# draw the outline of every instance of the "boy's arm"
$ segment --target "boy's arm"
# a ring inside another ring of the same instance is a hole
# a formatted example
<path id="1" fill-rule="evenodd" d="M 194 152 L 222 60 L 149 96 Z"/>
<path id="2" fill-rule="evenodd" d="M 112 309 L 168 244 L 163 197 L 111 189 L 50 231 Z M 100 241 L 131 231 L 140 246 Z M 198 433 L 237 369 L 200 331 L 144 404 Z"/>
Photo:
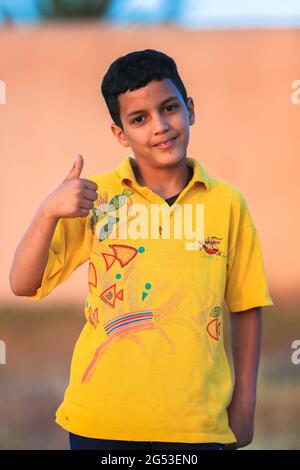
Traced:
<path id="1" fill-rule="evenodd" d="M 229 424 L 237 439 L 237 443 L 231 444 L 227 447 L 234 449 L 246 446 L 252 442 L 254 431 L 254 420 L 256 401 L 257 380 L 259 364 L 262 330 L 262 307 L 256 307 L 244 311 L 231 313 L 231 344 L 235 378 L 235 383 L 231 402 L 227 410 L 228 412 Z"/>
<path id="2" fill-rule="evenodd" d="M 93 202 L 98 198 L 97 192 L 98 186 L 94 181 L 88 180 L 80 177 L 84 162 L 82 156 L 78 155 L 76 161 L 68 175 L 56 189 L 45 198 L 34 217 L 29 227 L 20 242 L 15 253 L 9 276 L 10 285 L 12 290 L 15 295 L 24 296 L 34 296 L 41 285 L 49 256 L 52 255 L 51 261 L 55 255 L 49 251 L 52 239 L 59 220 L 66 221 L 66 226 L 69 219 L 86 217 L 94 206 Z M 73 234 L 72 242 L 76 244 L 75 248 L 78 249 L 77 242 L 78 234 Z"/>
<path id="3" fill-rule="evenodd" d="M 12 265 L 9 276 L 10 285 L 14 294 L 18 296 L 27 296 L 34 295 L 41 283 L 44 271 L 48 260 L 49 248 L 57 223 L 59 219 L 48 215 L 42 203 L 26 232 L 18 245 L 14 256 Z"/>

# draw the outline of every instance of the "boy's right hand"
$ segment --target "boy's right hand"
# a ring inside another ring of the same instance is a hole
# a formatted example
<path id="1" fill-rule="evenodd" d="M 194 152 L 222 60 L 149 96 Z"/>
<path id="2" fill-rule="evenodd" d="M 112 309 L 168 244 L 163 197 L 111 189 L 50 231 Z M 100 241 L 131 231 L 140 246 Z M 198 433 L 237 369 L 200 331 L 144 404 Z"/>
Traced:
<path id="1" fill-rule="evenodd" d="M 42 204 L 44 210 L 48 217 L 59 218 L 65 218 L 84 217 L 88 215 L 90 210 L 94 207 L 93 201 L 98 200 L 97 188 L 98 190 L 98 185 L 89 179 L 79 178 L 84 164 L 83 158 L 79 153 L 71 170 L 67 176 L 57 188 L 45 198 Z"/>

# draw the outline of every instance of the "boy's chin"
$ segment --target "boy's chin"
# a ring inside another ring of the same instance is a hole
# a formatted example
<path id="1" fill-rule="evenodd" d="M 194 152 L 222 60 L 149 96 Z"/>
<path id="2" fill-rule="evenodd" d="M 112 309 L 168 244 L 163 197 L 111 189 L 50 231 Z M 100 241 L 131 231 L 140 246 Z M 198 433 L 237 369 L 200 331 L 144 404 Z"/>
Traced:
<path id="1" fill-rule="evenodd" d="M 166 168 L 176 165 L 182 160 L 183 156 L 179 154 L 170 152 L 171 153 L 166 152 L 162 153 L 163 154 L 153 156 L 153 158 L 152 162 L 154 163 L 155 161 L 156 166 L 161 168 L 165 167 Z"/>

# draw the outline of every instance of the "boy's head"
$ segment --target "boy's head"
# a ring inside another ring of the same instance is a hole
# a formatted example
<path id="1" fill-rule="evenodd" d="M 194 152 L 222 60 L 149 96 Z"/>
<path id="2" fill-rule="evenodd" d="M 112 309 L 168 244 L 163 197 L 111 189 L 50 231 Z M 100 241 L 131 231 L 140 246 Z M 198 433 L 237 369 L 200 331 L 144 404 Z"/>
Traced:
<path id="1" fill-rule="evenodd" d="M 164 53 L 151 49 L 132 52 L 118 58 L 111 64 L 102 81 L 101 90 L 113 121 L 111 128 L 114 134 L 121 144 L 126 147 L 131 147 L 137 160 L 142 159 L 152 166 L 159 167 L 173 165 L 186 156 L 186 150 L 189 139 L 189 126 L 193 124 L 195 119 L 194 112 L 194 106 L 192 98 L 187 96 L 186 90 L 177 70 L 174 60 Z M 169 148 L 162 148 L 155 145 L 176 137 L 173 145 Z"/>

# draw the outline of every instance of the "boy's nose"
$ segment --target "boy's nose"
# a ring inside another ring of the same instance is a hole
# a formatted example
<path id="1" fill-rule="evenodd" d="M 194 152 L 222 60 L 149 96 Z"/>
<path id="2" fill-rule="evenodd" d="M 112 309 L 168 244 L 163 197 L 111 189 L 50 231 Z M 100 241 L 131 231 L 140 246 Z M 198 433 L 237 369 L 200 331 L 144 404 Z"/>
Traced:
<path id="1" fill-rule="evenodd" d="M 153 132 L 156 134 L 158 134 L 166 132 L 170 129 L 169 128 L 166 118 L 162 117 L 163 116 L 159 116 L 154 118 L 153 119 Z"/>

